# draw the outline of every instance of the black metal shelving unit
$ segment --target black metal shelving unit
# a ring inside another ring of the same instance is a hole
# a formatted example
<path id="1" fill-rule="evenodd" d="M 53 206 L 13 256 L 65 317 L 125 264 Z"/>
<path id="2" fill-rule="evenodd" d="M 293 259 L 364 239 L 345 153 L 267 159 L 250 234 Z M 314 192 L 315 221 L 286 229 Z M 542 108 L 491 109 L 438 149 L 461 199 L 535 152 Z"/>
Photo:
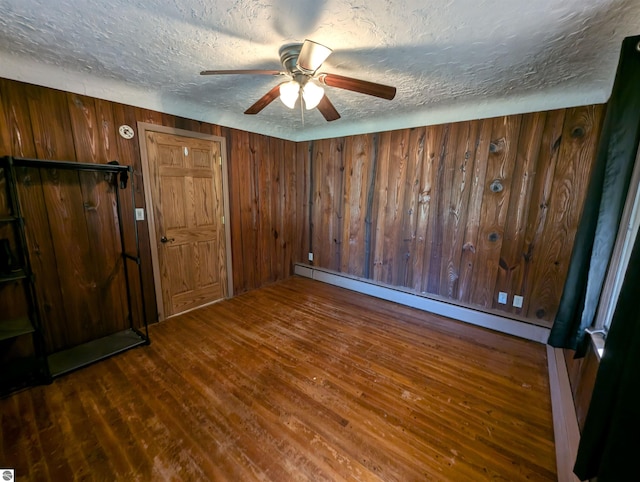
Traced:
<path id="1" fill-rule="evenodd" d="M 18 265 L 17 269 L 5 272 L 0 272 L 0 289 L 6 288 L 9 283 L 21 283 L 27 305 L 26 314 L 13 318 L 6 318 L 0 311 L 0 342 L 3 351 L 19 338 L 28 335 L 32 336 L 33 350 L 29 355 L 13 357 L 3 361 L 0 373 L 0 395 L 5 395 L 16 390 L 30 385 L 49 382 L 51 378 L 48 368 L 47 359 L 44 349 L 44 340 L 42 332 L 37 301 L 24 228 L 24 219 L 21 212 L 13 163 L 10 157 L 0 158 L 0 167 L 4 174 L 8 207 L 11 215 L 0 217 L 0 223 L 12 226 L 13 239 L 15 246 L 15 252 L 11 251 Z"/>
<path id="2" fill-rule="evenodd" d="M 150 343 L 144 298 L 141 301 L 142 327 L 134 327 L 130 280 L 128 262 L 135 262 L 142 296 L 144 292 L 141 264 L 138 229 L 134 214 L 132 218 L 135 242 L 135 253 L 128 253 L 126 249 L 120 191 L 125 189 L 129 183 L 131 195 L 131 206 L 135 211 L 135 192 L 131 167 L 120 165 L 113 161 L 107 164 L 80 163 L 64 161 L 45 161 L 36 159 L 4 157 L 1 164 L 6 170 L 7 184 L 11 186 L 13 215 L 9 218 L 0 218 L 0 222 L 16 222 L 19 226 L 20 235 L 25 262 L 24 270 L 6 275 L 14 280 L 22 277 L 29 280 L 30 291 L 28 320 L 23 319 L 10 321 L 0 325 L 0 340 L 4 335 L 5 327 L 8 334 L 13 329 L 15 333 L 26 334 L 30 328 L 34 334 L 34 344 L 36 348 L 36 358 L 41 361 L 42 369 L 38 381 L 46 381 L 137 346 Z M 14 170 L 18 167 L 46 169 L 63 169 L 67 170 L 110 173 L 114 175 L 117 218 L 120 236 L 121 253 L 123 260 L 129 328 L 125 330 L 46 356 L 44 349 L 44 342 L 35 293 L 33 276 L 28 261 L 28 252 L 24 228 L 24 221 L 20 214 L 16 175 Z M 0 282 L 4 281 L 0 274 Z"/>

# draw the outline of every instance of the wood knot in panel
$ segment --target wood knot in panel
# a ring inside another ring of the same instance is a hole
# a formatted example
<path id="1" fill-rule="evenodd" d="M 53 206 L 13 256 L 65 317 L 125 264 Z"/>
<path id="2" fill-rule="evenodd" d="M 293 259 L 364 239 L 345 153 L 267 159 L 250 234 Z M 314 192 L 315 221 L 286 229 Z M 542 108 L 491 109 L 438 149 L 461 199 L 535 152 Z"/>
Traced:
<path id="1" fill-rule="evenodd" d="M 495 193 L 499 193 L 499 192 L 503 191 L 504 188 L 501 180 L 499 179 L 494 179 L 490 185 L 490 190 Z"/>
<path id="2" fill-rule="evenodd" d="M 32 185 L 32 179 L 30 175 L 28 174 L 26 174 L 22 177 L 21 181 L 23 185 L 28 187 Z M 28 172 L 27 171 L 26 167 L 24 170 L 25 173 Z"/>
<path id="3" fill-rule="evenodd" d="M 500 257 L 499 262 L 499 267 L 506 271 L 509 271 L 513 268 L 510 268 L 506 261 L 503 257 Z"/>
<path id="4" fill-rule="evenodd" d="M 488 240 L 492 242 L 495 242 L 499 240 L 500 239 L 500 235 L 498 233 L 494 232 L 493 232 L 488 235 Z"/>
<path id="5" fill-rule="evenodd" d="M 585 136 L 585 129 L 581 126 L 577 126 L 573 128 L 571 132 L 571 136 L 574 138 L 581 138 Z"/>
<path id="6" fill-rule="evenodd" d="M 474 253 L 476 252 L 476 248 L 475 247 L 471 242 L 466 242 L 463 247 L 463 251 L 468 251 L 472 253 Z"/>
<path id="7" fill-rule="evenodd" d="M 505 140 L 503 138 L 492 141 L 491 142 L 489 146 L 489 151 L 492 153 L 498 153 L 503 151 L 505 147 Z"/>

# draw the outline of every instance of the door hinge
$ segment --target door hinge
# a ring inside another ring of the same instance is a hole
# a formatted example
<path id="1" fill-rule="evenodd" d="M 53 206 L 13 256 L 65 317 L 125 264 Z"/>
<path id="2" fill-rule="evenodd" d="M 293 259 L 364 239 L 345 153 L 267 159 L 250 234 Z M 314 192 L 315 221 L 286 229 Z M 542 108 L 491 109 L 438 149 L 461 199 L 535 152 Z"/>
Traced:
<path id="1" fill-rule="evenodd" d="M 222 166 L 222 158 L 223 157 L 219 156 L 219 165 Z"/>
<path id="2" fill-rule="evenodd" d="M 222 216 L 222 223 L 224 226 L 225 222 L 225 218 L 226 217 Z"/>

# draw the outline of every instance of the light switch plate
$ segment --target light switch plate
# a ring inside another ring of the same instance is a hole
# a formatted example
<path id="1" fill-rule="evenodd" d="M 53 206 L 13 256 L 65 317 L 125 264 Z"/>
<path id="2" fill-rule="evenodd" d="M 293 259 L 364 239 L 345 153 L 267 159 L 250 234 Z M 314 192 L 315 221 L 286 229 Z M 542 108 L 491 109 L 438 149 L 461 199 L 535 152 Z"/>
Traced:
<path id="1" fill-rule="evenodd" d="M 135 211 L 135 219 L 138 221 L 143 221 L 145 218 L 144 212 L 144 208 L 136 208 Z"/>
<path id="2" fill-rule="evenodd" d="M 507 304 L 508 296 L 506 292 L 499 292 L 498 299 L 498 303 L 503 304 Z"/>

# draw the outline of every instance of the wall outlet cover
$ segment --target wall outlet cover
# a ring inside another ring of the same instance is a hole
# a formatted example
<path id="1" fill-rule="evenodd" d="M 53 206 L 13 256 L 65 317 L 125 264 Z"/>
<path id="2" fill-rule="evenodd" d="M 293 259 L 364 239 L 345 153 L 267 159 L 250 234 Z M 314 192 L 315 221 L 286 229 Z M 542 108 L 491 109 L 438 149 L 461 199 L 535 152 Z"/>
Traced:
<path id="1" fill-rule="evenodd" d="M 513 299 L 513 306 L 517 308 L 522 308 L 523 304 L 523 296 L 517 295 L 515 295 Z"/>
<path id="2" fill-rule="evenodd" d="M 309 252 L 311 253 L 308 253 L 308 259 L 309 261 L 313 261 L 313 253 Z"/>
<path id="3" fill-rule="evenodd" d="M 143 221 L 145 217 L 144 208 L 136 208 L 135 211 L 135 219 L 138 221 Z"/>

